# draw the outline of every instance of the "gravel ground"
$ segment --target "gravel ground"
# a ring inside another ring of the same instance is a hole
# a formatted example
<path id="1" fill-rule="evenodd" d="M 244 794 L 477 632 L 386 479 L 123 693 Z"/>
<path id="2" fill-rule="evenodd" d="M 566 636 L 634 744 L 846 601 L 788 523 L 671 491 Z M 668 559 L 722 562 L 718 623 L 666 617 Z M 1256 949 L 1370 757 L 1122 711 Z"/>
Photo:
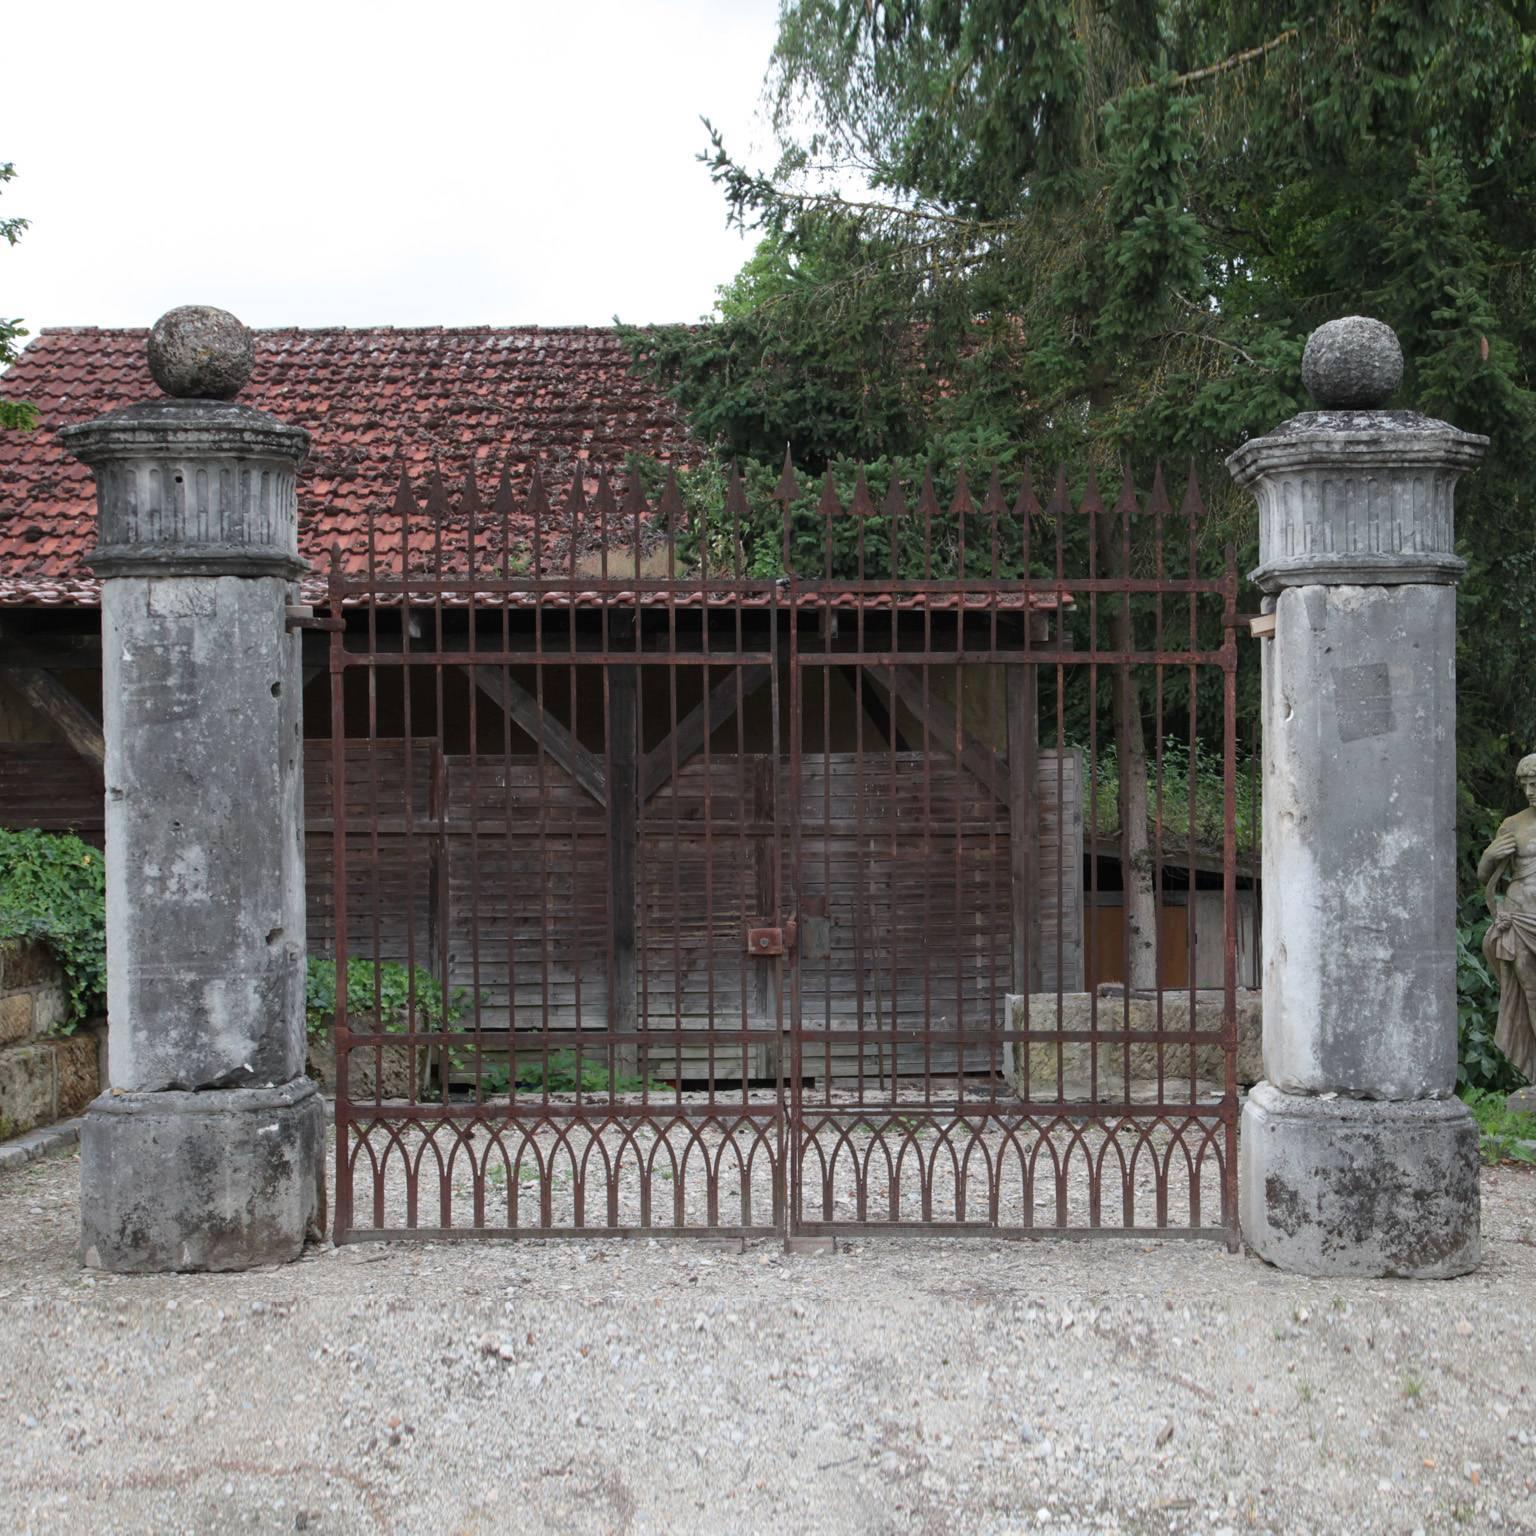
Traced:
<path id="1" fill-rule="evenodd" d="M 767 1242 L 739 1253 L 670 1239 L 319 1248 L 297 1265 L 234 1276 L 124 1278 L 85 1275 L 74 1263 L 79 1161 L 69 1155 L 0 1177 L 0 1532 L 776 1532 L 1155 1533 L 1536 1531 L 1536 1174 L 1505 1167 L 1484 1174 L 1485 1264 L 1459 1282 L 1319 1282 L 1289 1277 L 1211 1244 L 892 1239 L 796 1257 Z"/>

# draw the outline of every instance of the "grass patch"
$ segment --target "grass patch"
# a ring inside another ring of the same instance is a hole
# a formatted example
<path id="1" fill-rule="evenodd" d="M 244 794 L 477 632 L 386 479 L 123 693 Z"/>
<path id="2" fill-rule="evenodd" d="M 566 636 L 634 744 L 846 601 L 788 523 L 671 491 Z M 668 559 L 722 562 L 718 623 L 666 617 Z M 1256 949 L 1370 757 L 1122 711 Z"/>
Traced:
<path id="1" fill-rule="evenodd" d="M 1463 1090 L 1461 1096 L 1477 1121 L 1481 1132 L 1481 1156 L 1485 1164 L 1493 1165 L 1503 1162 L 1516 1162 L 1536 1166 L 1536 1114 L 1509 1111 L 1504 1093 L 1473 1089 Z"/>

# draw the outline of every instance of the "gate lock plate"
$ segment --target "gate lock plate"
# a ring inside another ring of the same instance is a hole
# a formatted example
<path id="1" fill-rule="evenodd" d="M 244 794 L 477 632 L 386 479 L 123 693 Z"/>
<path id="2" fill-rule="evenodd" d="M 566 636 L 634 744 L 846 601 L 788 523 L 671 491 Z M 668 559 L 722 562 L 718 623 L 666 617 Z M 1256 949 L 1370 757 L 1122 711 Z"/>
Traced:
<path id="1" fill-rule="evenodd" d="M 750 955 L 758 957 L 769 957 L 780 956 L 793 948 L 795 937 L 795 923 L 790 923 L 780 927 L 749 928 L 747 932 L 747 950 Z"/>

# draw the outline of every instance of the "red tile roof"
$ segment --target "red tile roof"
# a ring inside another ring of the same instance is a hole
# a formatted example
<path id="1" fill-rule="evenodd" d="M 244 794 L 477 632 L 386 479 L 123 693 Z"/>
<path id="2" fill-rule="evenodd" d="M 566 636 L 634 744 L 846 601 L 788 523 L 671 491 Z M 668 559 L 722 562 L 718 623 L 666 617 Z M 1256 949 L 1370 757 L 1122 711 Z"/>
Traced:
<path id="1" fill-rule="evenodd" d="M 684 465 L 700 457 L 673 406 L 654 386 L 629 372 L 627 351 L 613 330 L 582 328 L 380 328 L 257 331 L 255 372 L 239 400 L 311 432 L 311 450 L 299 480 L 301 552 L 318 566 L 334 541 L 358 561 L 365 555 L 364 515 L 389 512 L 402 461 L 418 484 L 434 463 L 452 485 L 473 465 L 488 502 L 504 464 L 520 496 L 536 463 L 556 504 L 580 465 L 588 493 L 599 466 L 619 471 L 630 453 Z M 32 433 L 0 432 L 0 606 L 95 604 L 99 587 L 83 563 L 96 534 L 91 473 L 56 444 L 57 429 L 158 395 L 145 361 L 145 330 L 44 330 L 0 380 L 0 394 L 37 405 L 41 423 Z"/>

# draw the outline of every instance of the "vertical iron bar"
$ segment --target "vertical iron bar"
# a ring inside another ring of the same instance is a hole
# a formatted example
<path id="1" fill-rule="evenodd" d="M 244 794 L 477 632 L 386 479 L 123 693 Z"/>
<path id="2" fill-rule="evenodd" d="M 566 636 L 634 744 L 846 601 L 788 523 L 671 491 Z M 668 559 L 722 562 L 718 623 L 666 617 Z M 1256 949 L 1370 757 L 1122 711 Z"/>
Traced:
<path id="1" fill-rule="evenodd" d="M 1237 748 L 1236 677 L 1238 656 L 1236 552 L 1230 544 L 1224 550 L 1223 599 L 1223 684 L 1223 940 L 1224 950 L 1222 1040 L 1225 1072 L 1222 1112 L 1226 1132 L 1223 1162 L 1223 1216 L 1229 1252 L 1238 1252 L 1240 1245 L 1237 1199 L 1236 1140 L 1237 1091 L 1236 958 L 1236 752 Z"/>
<path id="2" fill-rule="evenodd" d="M 333 1046 L 336 1080 L 335 1164 L 336 1202 L 333 1236 L 338 1243 L 346 1240 L 353 1226 L 353 1200 L 351 1152 L 352 1110 L 349 1080 L 350 1028 L 347 1010 L 348 920 L 346 837 L 347 814 L 346 779 L 346 726 L 344 700 L 344 633 L 338 625 L 330 631 L 329 656 L 331 722 L 331 793 L 333 900 L 335 935 L 336 986 L 333 1007 Z M 327 615 L 335 622 L 344 618 L 340 545 L 332 544 Z"/>

